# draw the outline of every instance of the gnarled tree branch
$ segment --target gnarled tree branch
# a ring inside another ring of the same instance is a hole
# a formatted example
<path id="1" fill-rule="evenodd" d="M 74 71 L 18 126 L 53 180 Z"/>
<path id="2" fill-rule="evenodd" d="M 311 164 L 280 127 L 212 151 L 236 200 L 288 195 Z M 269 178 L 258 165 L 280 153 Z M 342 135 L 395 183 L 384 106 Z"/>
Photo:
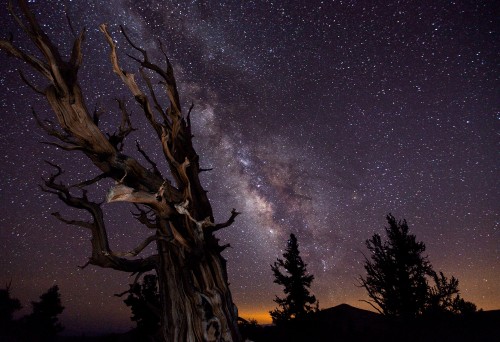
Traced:
<path id="1" fill-rule="evenodd" d="M 233 208 L 231 212 L 231 216 L 230 217 L 226 222 L 217 224 L 210 226 L 208 226 L 207 230 L 212 233 L 224 228 L 225 228 L 233 224 L 235 220 L 235 218 L 241 213 L 239 212 L 238 212 Z"/>
<path id="2" fill-rule="evenodd" d="M 92 236 L 91 240 L 92 248 L 92 255 L 89 259 L 89 264 L 96 265 L 105 268 L 111 268 L 122 271 L 131 272 L 145 272 L 154 269 L 158 266 L 158 255 L 153 255 L 143 259 L 126 259 L 115 253 L 110 249 L 102 211 L 99 204 L 89 201 L 84 190 L 82 197 L 77 197 L 72 195 L 69 188 L 61 183 L 56 183 L 57 177 L 62 174 L 62 169 L 56 165 L 50 164 L 57 168 L 57 172 L 53 174 L 45 181 L 43 190 L 57 195 L 66 205 L 79 209 L 85 209 L 92 217 L 92 222 L 65 219 L 58 213 L 51 214 L 61 221 L 65 223 L 82 227 L 91 230 Z M 152 241 L 147 240 L 125 256 L 135 256 L 147 246 L 146 241 L 148 244 Z"/>
<path id="3" fill-rule="evenodd" d="M 160 177 L 164 178 L 163 177 L 155 162 L 151 159 L 141 147 L 138 141 L 136 139 L 136 147 L 139 152 L 153 168 L 153 172 Z"/>
<path id="4" fill-rule="evenodd" d="M 134 257 L 138 255 L 140 253 L 149 245 L 153 242 L 159 240 L 163 240 L 168 241 L 172 240 L 167 238 L 159 235 L 153 235 L 148 237 L 136 247 L 133 249 L 127 252 L 113 252 L 114 255 L 122 257 Z"/>
<path id="5" fill-rule="evenodd" d="M 150 219 L 148 216 L 148 212 L 142 209 L 136 204 L 134 204 L 139 213 L 137 213 L 131 212 L 134 217 L 135 218 L 141 223 L 150 229 L 156 229 L 159 227 L 158 226 L 155 220 Z"/>

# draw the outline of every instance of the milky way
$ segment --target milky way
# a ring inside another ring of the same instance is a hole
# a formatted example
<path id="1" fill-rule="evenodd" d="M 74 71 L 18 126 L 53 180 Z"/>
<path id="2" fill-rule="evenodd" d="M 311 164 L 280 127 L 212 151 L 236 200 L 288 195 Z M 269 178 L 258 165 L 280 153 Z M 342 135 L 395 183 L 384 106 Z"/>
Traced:
<path id="1" fill-rule="evenodd" d="M 282 254 L 289 233 L 296 233 L 303 257 L 315 279 L 311 288 L 324 308 L 344 303 L 366 308 L 364 291 L 356 286 L 358 276 L 363 273 L 364 241 L 384 228 L 386 213 L 407 219 L 411 229 L 427 246 L 427 253 L 435 268 L 458 278 L 463 297 L 486 309 L 500 308 L 498 205 L 498 164 L 495 153 L 499 103 L 498 40 L 494 1 L 420 2 L 318 1 L 184 1 L 110 1 L 29 1 L 48 34 L 67 55 L 73 39 L 64 15 L 66 10 L 75 28 L 87 27 L 83 66 L 78 75 L 89 107 L 103 111 L 102 126 L 111 133 L 121 119 L 114 98 L 125 98 L 136 129 L 124 148 L 135 157 L 135 139 L 161 165 L 161 152 L 133 100 L 110 68 L 107 47 L 97 25 L 107 21 L 117 43 L 124 68 L 137 74 L 137 66 L 125 53 L 134 53 L 119 34 L 119 25 L 124 25 L 132 38 L 150 52 L 151 58 L 161 63 L 158 40 L 162 41 L 173 64 L 185 109 L 193 102 L 194 139 L 202 167 L 214 169 L 201 175 L 219 223 L 227 220 L 233 207 L 242 213 L 232 227 L 217 233 L 222 242 L 233 246 L 225 251 L 232 291 L 241 315 L 265 321 L 265 314 L 274 307 L 273 299 L 282 289 L 272 283 L 271 263 Z M 81 271 L 77 266 L 85 263 L 91 250 L 87 232 L 63 225 L 49 214 L 57 211 L 69 218 L 85 216 L 60 204 L 56 198 L 39 190 L 40 179 L 53 171 L 43 160 L 55 161 L 65 169 L 64 179 L 71 184 L 97 175 L 97 171 L 83 156 L 61 151 L 40 142 L 50 140 L 37 127 L 31 115 L 31 105 L 44 118 L 53 115 L 47 105 L 20 80 L 17 70 L 22 69 L 33 83 L 43 86 L 43 81 L 25 66 L 2 53 L 0 57 L 0 146 L 2 153 L 0 188 L 0 235 L 2 244 L 0 285 L 12 281 L 13 292 L 29 310 L 29 302 L 54 284 L 59 284 L 66 309 L 61 319 L 68 333 L 124 331 L 133 326 L 126 306 L 114 294 L 124 291 L 132 279 L 126 274 L 89 267 Z M 113 249 L 126 251 L 147 235 L 142 226 L 134 221 L 126 204 L 104 204 Z M 0 16 L 3 38 L 13 31 L 15 42 L 32 49 L 5 10 Z M 111 184 L 104 182 L 93 189 L 94 200 L 102 200 Z"/>

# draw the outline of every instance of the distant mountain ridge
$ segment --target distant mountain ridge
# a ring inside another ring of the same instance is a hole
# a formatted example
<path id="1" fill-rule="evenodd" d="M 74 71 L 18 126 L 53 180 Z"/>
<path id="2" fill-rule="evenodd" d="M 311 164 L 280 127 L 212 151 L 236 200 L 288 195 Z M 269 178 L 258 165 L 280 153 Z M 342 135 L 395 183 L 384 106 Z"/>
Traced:
<path id="1" fill-rule="evenodd" d="M 329 341 L 322 337 L 339 335 L 337 339 L 330 339 L 330 341 L 401 341 L 410 342 L 447 341 L 454 342 L 461 341 L 500 342 L 500 310 L 482 311 L 468 317 L 455 316 L 423 317 L 410 322 L 406 322 L 400 319 L 387 317 L 378 313 L 361 309 L 345 304 L 340 305 L 319 311 L 321 338 L 317 341 Z"/>

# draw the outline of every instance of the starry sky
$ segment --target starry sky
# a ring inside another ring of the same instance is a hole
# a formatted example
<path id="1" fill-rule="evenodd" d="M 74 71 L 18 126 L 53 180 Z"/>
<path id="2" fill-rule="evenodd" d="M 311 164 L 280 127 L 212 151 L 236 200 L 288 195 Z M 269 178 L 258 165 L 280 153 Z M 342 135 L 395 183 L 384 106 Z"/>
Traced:
<path id="1" fill-rule="evenodd" d="M 183 104 L 196 103 L 193 113 L 194 141 L 203 166 L 214 170 L 201 174 L 218 222 L 226 221 L 233 206 L 242 213 L 231 227 L 217 233 L 222 242 L 233 246 L 225 251 L 233 297 L 241 316 L 268 323 L 274 296 L 282 291 L 273 281 L 270 265 L 283 253 L 289 233 L 297 234 L 302 257 L 315 277 L 311 288 L 323 309 L 343 303 L 369 309 L 360 299 L 368 299 L 364 290 L 356 286 L 358 276 L 363 273 L 364 241 L 384 229 L 386 213 L 407 219 L 411 230 L 427 247 L 427 253 L 435 269 L 458 278 L 463 297 L 486 310 L 500 308 L 500 235 L 498 225 L 498 161 L 494 147 L 498 146 L 499 92 L 498 5 L 493 1 L 175 1 L 171 0 L 45 1 L 31 0 L 29 4 L 62 54 L 67 56 L 73 39 L 64 14 L 68 13 L 76 30 L 87 27 L 83 66 L 78 74 L 89 108 L 102 110 L 102 127 L 111 134 L 119 122 L 120 113 L 113 98 L 126 99 L 133 125 L 139 129 L 126 140 L 125 153 L 136 157 L 135 140 L 163 167 L 160 147 L 125 86 L 111 71 L 106 43 L 97 26 L 106 21 L 118 44 L 123 68 L 137 73 L 137 65 L 125 55 L 134 52 L 119 34 L 119 24 L 124 25 L 133 39 L 161 63 L 157 40 L 161 38 L 173 63 Z M 52 195 L 41 192 L 37 185 L 53 171 L 44 159 L 62 165 L 67 184 L 95 177 L 99 173 L 83 156 L 39 143 L 48 140 L 31 115 L 31 105 L 43 118 L 53 116 L 47 104 L 20 80 L 17 70 L 22 69 L 33 83 L 43 87 L 44 81 L 21 63 L 0 52 L 0 205 L 2 212 L 0 219 L 0 285 L 12 281 L 12 294 L 20 299 L 29 313 L 29 303 L 54 284 L 59 285 L 65 310 L 61 318 L 67 334 L 125 331 L 133 326 L 128 308 L 114 294 L 128 289 L 129 274 L 92 267 L 80 270 L 90 254 L 89 232 L 57 222 L 49 213 L 59 211 L 66 217 L 85 219 L 85 214 L 64 206 Z M 114 251 L 130 250 L 149 233 L 131 217 L 129 205 L 104 204 L 110 242 Z M 13 31 L 15 43 L 34 51 L 5 10 L 6 0 L 1 0 L 0 23 L 3 38 Z M 103 181 L 92 189 L 91 199 L 102 201 L 111 183 Z"/>

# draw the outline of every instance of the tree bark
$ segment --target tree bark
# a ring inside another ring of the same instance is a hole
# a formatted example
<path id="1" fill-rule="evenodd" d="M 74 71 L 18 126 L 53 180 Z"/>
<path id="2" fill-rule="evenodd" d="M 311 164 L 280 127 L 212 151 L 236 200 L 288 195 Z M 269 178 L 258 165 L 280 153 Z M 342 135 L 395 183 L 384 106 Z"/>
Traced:
<path id="1" fill-rule="evenodd" d="M 93 219 L 89 222 L 69 220 L 56 213 L 52 214 L 63 222 L 92 230 L 92 254 L 87 263 L 128 272 L 142 273 L 154 269 L 158 275 L 162 308 L 160 341 L 240 341 L 237 325 L 237 309 L 233 302 L 228 285 L 226 262 L 220 253 L 228 246 L 220 246 L 214 232 L 232 224 L 238 213 L 233 209 L 227 222 L 215 224 L 211 206 L 199 179 L 199 158 L 192 144 L 190 113 L 184 118 L 172 66 L 165 53 L 166 69 L 162 68 L 150 61 L 146 51 L 135 45 L 123 31 L 126 39 L 142 58 L 131 57 L 141 65 L 140 73 L 147 87 L 149 97 L 141 90 L 133 75 L 121 69 L 114 42 L 104 25 L 99 26 L 110 48 L 110 57 L 113 70 L 120 78 L 143 110 L 144 116 L 154 131 L 168 163 L 171 182 L 161 174 L 155 163 L 137 146 L 138 150 L 152 167 L 152 171 L 122 151 L 123 141 L 133 129 L 123 104 L 119 102 L 122 121 L 116 133 L 106 136 L 98 126 L 98 116 L 89 113 L 77 79 L 77 73 L 83 59 L 81 47 L 86 36 L 83 30 L 75 39 L 69 62 L 62 59 L 57 48 L 43 31 L 25 1 L 20 0 L 20 17 L 9 3 L 9 11 L 40 52 L 41 58 L 28 54 L 14 45 L 12 40 L 0 40 L 0 48 L 12 56 L 24 61 L 48 80 L 48 86 L 43 90 L 30 85 L 34 90 L 44 95 L 54 112 L 58 124 L 36 118 L 42 129 L 60 141 L 48 143 L 66 150 L 83 152 L 103 174 L 89 181 L 83 181 L 71 187 L 55 181 L 63 170 L 54 165 L 58 171 L 44 182 L 42 190 L 55 194 L 67 205 L 87 211 Z M 107 195 L 107 202 L 124 201 L 134 203 L 139 211 L 135 217 L 149 229 L 153 228 L 155 233 L 137 246 L 134 250 L 125 253 L 113 252 L 109 247 L 101 205 L 89 201 L 84 189 L 81 197 L 74 196 L 70 190 L 87 186 L 104 178 L 112 178 L 116 182 Z M 163 84 L 169 100 L 168 107 L 159 103 L 149 78 L 152 73 Z M 154 242 L 157 246 L 157 253 L 144 259 L 135 257 L 149 244 Z"/>

